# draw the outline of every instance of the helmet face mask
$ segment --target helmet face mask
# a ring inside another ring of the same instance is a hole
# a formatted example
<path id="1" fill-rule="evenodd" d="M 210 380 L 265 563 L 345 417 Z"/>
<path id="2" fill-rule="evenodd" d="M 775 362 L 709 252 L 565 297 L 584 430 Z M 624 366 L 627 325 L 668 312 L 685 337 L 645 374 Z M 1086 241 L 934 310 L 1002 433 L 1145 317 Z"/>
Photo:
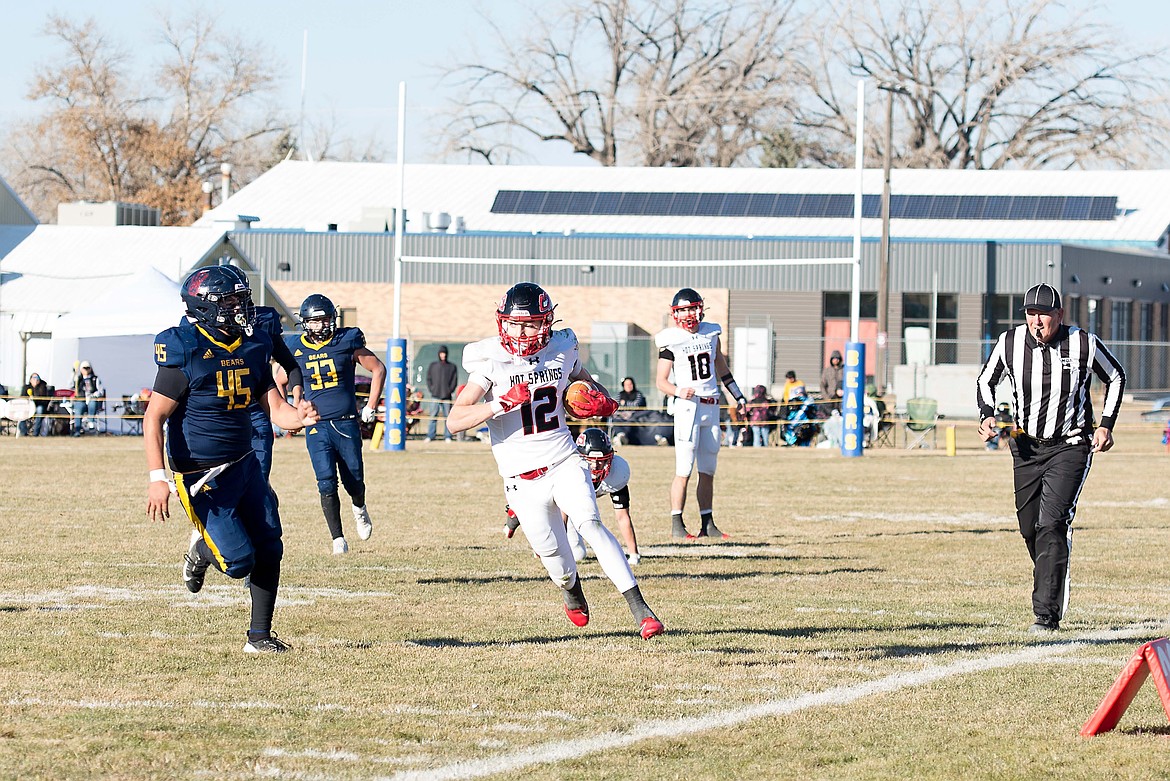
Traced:
<path id="1" fill-rule="evenodd" d="M 322 343 L 330 341 L 336 332 L 337 318 L 337 310 L 331 300 L 322 294 L 312 294 L 305 299 L 299 310 L 298 317 L 300 324 L 309 338 L 316 343 Z"/>
<path id="2" fill-rule="evenodd" d="M 555 308 L 546 292 L 535 283 L 519 283 L 508 290 L 500 301 L 496 313 L 499 339 L 504 349 L 513 355 L 526 357 L 536 354 L 550 342 L 555 315 Z"/>
<path id="3" fill-rule="evenodd" d="M 251 335 L 256 317 L 249 284 L 246 275 L 239 269 L 229 265 L 200 268 L 191 273 L 184 282 L 181 291 L 181 296 L 187 307 L 187 314 L 197 322 L 233 336 Z"/>
<path id="4" fill-rule="evenodd" d="M 609 473 L 611 469 L 614 455 L 612 444 L 606 432 L 599 428 L 593 427 L 583 430 L 576 440 L 577 450 L 584 458 L 589 466 L 593 482 L 595 486 L 601 483 Z"/>
<path id="5" fill-rule="evenodd" d="M 683 288 L 674 295 L 671 306 L 671 314 L 677 326 L 692 333 L 697 331 L 700 323 L 704 317 L 704 303 L 702 297 L 694 290 L 690 288 Z"/>

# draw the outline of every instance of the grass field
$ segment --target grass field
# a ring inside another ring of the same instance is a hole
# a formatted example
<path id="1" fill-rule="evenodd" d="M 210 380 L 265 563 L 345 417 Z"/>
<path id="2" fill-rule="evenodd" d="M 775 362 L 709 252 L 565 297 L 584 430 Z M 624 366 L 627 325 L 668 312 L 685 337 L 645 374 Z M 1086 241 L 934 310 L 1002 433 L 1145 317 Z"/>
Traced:
<path id="1" fill-rule="evenodd" d="M 583 569 L 593 622 L 579 630 L 565 620 L 559 596 L 521 538 L 503 539 L 502 490 L 485 444 L 412 442 L 405 454 L 366 453 L 374 537 L 344 557 L 332 557 L 303 441 L 277 441 L 274 473 L 285 529 L 286 555 L 275 629 L 296 648 L 289 656 L 256 658 L 241 653 L 248 616 L 245 588 L 213 571 L 202 594 L 188 594 L 179 575 L 189 529 L 180 518 L 155 526 L 145 520 L 145 465 L 139 438 L 0 440 L 0 778 L 593 779 L 1166 778 L 1168 721 L 1149 682 L 1114 732 L 1088 741 L 1076 735 L 1138 644 L 1167 634 L 1170 600 L 1165 563 L 1170 544 L 1170 462 L 1155 427 L 1119 432 L 1117 449 L 1096 459 L 1077 515 L 1071 608 L 1059 636 L 1029 636 L 1031 566 L 1014 522 L 1009 454 L 982 452 L 966 424 L 958 457 L 882 450 L 849 461 L 828 450 L 724 449 L 716 484 L 716 516 L 731 543 L 681 546 L 670 543 L 667 493 L 673 462 L 669 448 L 630 448 L 634 518 L 645 559 L 635 572 L 668 633 L 647 643 L 638 637 L 624 602 L 590 560 Z"/>

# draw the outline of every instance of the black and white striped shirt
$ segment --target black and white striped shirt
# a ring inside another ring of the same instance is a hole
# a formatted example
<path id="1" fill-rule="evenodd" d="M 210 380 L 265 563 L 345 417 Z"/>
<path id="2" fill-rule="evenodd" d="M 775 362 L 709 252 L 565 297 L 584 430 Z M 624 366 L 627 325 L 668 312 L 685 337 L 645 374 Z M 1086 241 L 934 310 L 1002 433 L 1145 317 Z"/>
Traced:
<path id="1" fill-rule="evenodd" d="M 1112 429 L 1115 425 L 1125 384 L 1125 374 L 1120 364 L 1096 336 L 1079 328 L 1063 325 L 1049 344 L 1041 344 L 1023 324 L 1001 334 L 977 381 L 977 401 L 981 420 L 994 416 L 995 388 L 1005 376 L 1012 386 L 1016 425 L 1031 437 L 1044 440 L 1058 439 L 1071 443 L 1085 441 L 1091 437 L 1094 422 L 1089 390 L 1093 373 L 1107 386 L 1100 425 Z"/>

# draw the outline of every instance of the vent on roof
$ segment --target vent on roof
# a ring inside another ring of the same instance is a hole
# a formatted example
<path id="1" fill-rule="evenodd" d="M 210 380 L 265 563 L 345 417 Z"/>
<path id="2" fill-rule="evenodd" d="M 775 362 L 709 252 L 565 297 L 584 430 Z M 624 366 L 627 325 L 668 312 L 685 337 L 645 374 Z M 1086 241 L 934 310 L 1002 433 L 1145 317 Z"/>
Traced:
<path id="1" fill-rule="evenodd" d="M 625 216 L 820 218 L 852 219 L 854 196 L 850 194 L 785 194 L 642 192 L 588 192 L 499 190 L 491 209 L 496 214 L 618 215 Z M 1110 221 L 1117 217 L 1117 198 L 1097 196 L 1007 196 L 893 195 L 889 212 L 893 219 L 969 220 Z M 866 194 L 863 198 L 863 218 L 880 218 L 880 196 Z"/>
<path id="2" fill-rule="evenodd" d="M 63 203 L 58 206 L 57 221 L 59 225 L 86 226 L 118 226 L 123 225 L 160 226 L 160 210 L 143 204 L 109 201 L 100 203 L 84 201 L 70 203 Z"/>

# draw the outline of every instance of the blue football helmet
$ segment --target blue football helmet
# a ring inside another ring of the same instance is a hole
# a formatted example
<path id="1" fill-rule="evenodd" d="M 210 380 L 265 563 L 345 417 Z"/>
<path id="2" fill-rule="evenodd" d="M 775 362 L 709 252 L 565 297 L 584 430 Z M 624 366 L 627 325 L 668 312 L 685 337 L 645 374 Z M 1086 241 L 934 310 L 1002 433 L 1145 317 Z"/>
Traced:
<path id="1" fill-rule="evenodd" d="M 321 294 L 312 294 L 305 299 L 299 310 L 299 318 L 300 324 L 307 334 L 314 342 L 321 343 L 331 340 L 336 330 L 337 322 L 337 311 L 335 306 L 329 298 Z"/>
<path id="2" fill-rule="evenodd" d="M 217 329 L 230 335 L 252 334 L 256 313 L 247 276 L 238 268 L 228 265 L 199 268 L 192 272 L 183 283 L 180 294 L 187 307 L 187 314 L 201 324 Z"/>

